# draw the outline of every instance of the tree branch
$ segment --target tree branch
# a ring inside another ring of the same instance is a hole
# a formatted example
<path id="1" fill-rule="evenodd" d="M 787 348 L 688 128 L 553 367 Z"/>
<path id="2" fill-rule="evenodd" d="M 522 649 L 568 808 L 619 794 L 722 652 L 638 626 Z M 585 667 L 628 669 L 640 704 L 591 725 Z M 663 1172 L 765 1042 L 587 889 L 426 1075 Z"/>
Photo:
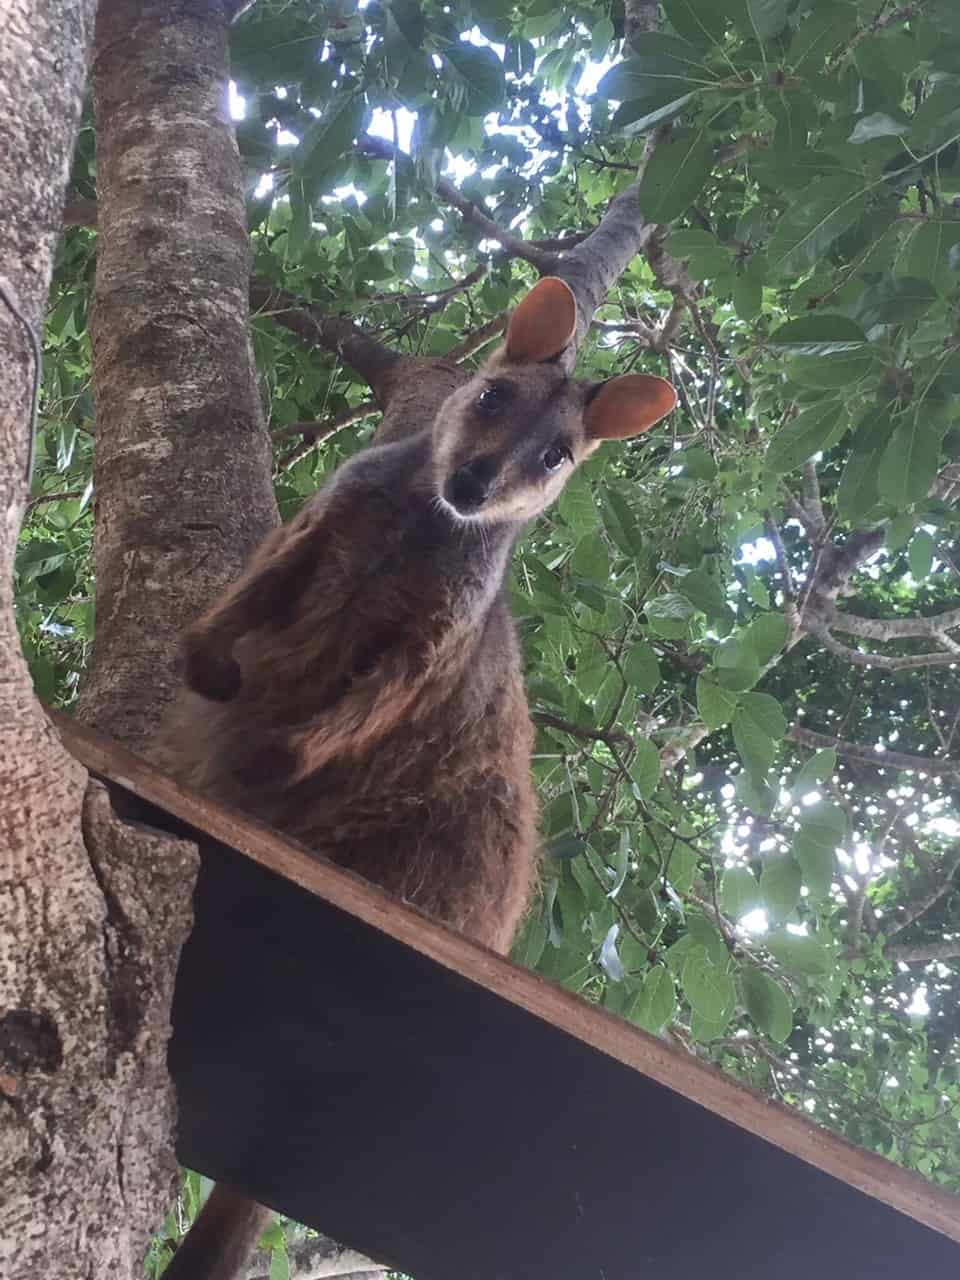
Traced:
<path id="1" fill-rule="evenodd" d="M 321 421 L 304 421 L 277 428 L 271 432 L 272 441 L 278 441 L 294 437 L 301 437 L 312 446 L 343 428 L 358 422 L 379 412 L 380 408 L 375 401 L 369 400 L 358 406 L 354 406 L 337 415 Z"/>
<path id="2" fill-rule="evenodd" d="M 900 619 L 872 619 L 846 613 L 833 609 L 824 619 L 828 626 L 854 635 L 882 641 L 888 641 L 903 638 L 926 637 L 937 637 L 943 632 L 960 626 L 960 607 L 937 615 Z"/>
<path id="3" fill-rule="evenodd" d="M 463 361 L 486 345 L 505 330 L 509 317 L 509 312 L 502 312 L 472 333 L 468 335 L 446 353 L 446 358 L 458 362 Z"/>
<path id="4" fill-rule="evenodd" d="M 543 274 L 550 274 L 558 260 L 558 251 L 541 248 L 504 228 L 469 198 L 465 197 L 447 177 L 440 177 L 435 186 L 436 194 L 444 201 L 457 209 L 467 223 L 479 229 L 485 237 L 496 240 L 510 256 L 524 259 L 536 267 Z M 377 159 L 395 161 L 397 157 L 392 144 L 388 140 L 367 135 L 360 141 L 360 148 L 367 155 Z"/>
<path id="5" fill-rule="evenodd" d="M 905 902 L 898 907 L 896 920 L 890 927 L 883 930 L 888 940 L 897 936 L 929 910 L 949 892 L 953 889 L 956 872 L 960 869 L 960 846 L 956 846 L 937 868 L 936 876 L 925 875 L 922 887 Z"/>
<path id="6" fill-rule="evenodd" d="M 606 730 L 591 730 L 551 714 L 543 712 L 532 712 L 531 718 L 535 724 L 560 731 L 583 742 L 602 742 L 606 744 L 617 743 L 624 746 L 632 745 L 631 737 L 624 731 L 614 728 Z"/>
<path id="7" fill-rule="evenodd" d="M 288 294 L 265 282 L 253 281 L 250 287 L 250 301 L 257 314 L 268 315 L 306 341 L 323 347 L 339 355 L 363 377 L 375 391 L 384 373 L 400 359 L 399 355 L 344 317 L 318 314 Z"/>
<path id="8" fill-rule="evenodd" d="M 884 14 L 882 9 L 870 23 L 856 32 L 844 45 L 831 56 L 826 69 L 828 75 L 836 70 L 845 57 L 866 39 L 895 24 L 906 22 L 922 13 L 927 6 L 928 0 L 915 0 L 915 2 Z"/>
<path id="9" fill-rule="evenodd" d="M 890 656 L 862 651 L 845 645 L 835 639 L 830 633 L 827 627 L 814 621 L 806 625 L 806 629 L 818 639 L 828 651 L 858 666 L 875 668 L 893 671 L 956 664 L 958 660 L 957 655 L 950 653 L 929 653 L 899 656 Z"/>
<path id="10" fill-rule="evenodd" d="M 885 948 L 884 954 L 888 959 L 905 963 L 922 963 L 927 964 L 960 958 L 960 939 L 952 939 L 929 944 L 912 945 L 908 944 L 896 944 Z"/>
<path id="11" fill-rule="evenodd" d="M 960 774 L 960 762 L 888 751 L 877 752 L 866 746 L 854 743 L 829 735 L 809 730 L 799 725 L 794 725 L 788 731 L 788 737 L 798 744 L 814 749 L 832 748 L 847 759 L 878 768 L 893 768 L 922 772 L 932 776 L 952 776 Z"/>

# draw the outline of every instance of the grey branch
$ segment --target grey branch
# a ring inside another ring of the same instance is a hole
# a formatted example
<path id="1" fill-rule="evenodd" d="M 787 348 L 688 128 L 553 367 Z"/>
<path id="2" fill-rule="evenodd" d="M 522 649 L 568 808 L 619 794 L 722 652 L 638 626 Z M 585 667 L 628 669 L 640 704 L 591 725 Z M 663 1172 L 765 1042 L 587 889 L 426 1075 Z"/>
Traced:
<path id="1" fill-rule="evenodd" d="M 446 358 L 457 362 L 461 362 L 481 349 L 505 330 L 509 317 L 509 312 L 502 312 L 491 320 L 468 335 L 446 353 Z"/>
<path id="2" fill-rule="evenodd" d="M 936 615 L 898 619 L 871 619 L 841 612 L 835 609 L 824 616 L 824 620 L 830 628 L 867 638 L 883 641 L 916 637 L 936 638 L 944 632 L 960 626 L 960 607 Z"/>
<path id="3" fill-rule="evenodd" d="M 251 307 L 261 314 L 268 315 L 306 341 L 322 346 L 338 354 L 363 376 L 374 390 L 385 372 L 400 359 L 398 355 L 345 317 L 325 315 L 266 282 L 252 281 L 250 288 Z"/>
<path id="4" fill-rule="evenodd" d="M 939 902 L 954 886 L 954 878 L 960 866 L 960 846 L 956 846 L 943 860 L 937 868 L 935 875 L 924 875 L 922 885 L 899 907 L 895 922 L 883 930 L 889 940 L 897 936 Z"/>
<path id="5" fill-rule="evenodd" d="M 887 670 L 901 670 L 953 664 L 958 663 L 958 655 L 951 653 L 928 653 L 898 656 L 891 656 L 862 651 L 845 645 L 835 639 L 825 625 L 812 622 L 805 628 L 816 636 L 827 650 L 857 666 L 870 667 Z"/>
<path id="6" fill-rule="evenodd" d="M 274 441 L 298 437 L 312 446 L 343 428 L 361 421 L 381 411 L 374 400 L 369 400 L 360 405 L 351 407 L 341 413 L 321 421 L 302 421 L 280 427 L 272 431 L 271 436 Z"/>
<path id="7" fill-rule="evenodd" d="M 832 748 L 847 759 L 876 768 L 890 768 L 922 772 L 931 776 L 955 776 L 960 774 L 960 762 L 889 751 L 878 752 L 866 745 L 854 743 L 829 735 L 813 731 L 795 724 L 788 731 L 788 737 L 798 744 L 814 749 Z"/>
<path id="8" fill-rule="evenodd" d="M 884 953 L 888 959 L 908 963 L 922 963 L 927 964 L 960 958 L 960 938 L 933 943 L 916 945 L 898 944 L 886 947 Z"/>

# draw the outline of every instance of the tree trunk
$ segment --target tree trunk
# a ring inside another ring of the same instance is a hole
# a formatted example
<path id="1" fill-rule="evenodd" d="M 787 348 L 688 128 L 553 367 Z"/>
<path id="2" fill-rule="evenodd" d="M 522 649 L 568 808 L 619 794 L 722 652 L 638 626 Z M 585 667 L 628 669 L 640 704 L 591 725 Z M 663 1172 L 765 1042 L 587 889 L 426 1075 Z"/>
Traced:
<path id="1" fill-rule="evenodd" d="M 271 480 L 271 454 L 260 406 L 248 329 L 249 254 L 239 157 L 227 106 L 228 22 L 224 6 L 211 0 L 101 0 L 93 67 L 98 169 L 98 259 L 92 327 L 97 412 L 96 489 L 97 626 L 92 660 L 80 702 L 80 716 L 135 748 L 147 743 L 175 687 L 174 666 L 178 638 L 186 624 L 237 574 L 248 555 L 278 518 Z"/>
<path id="2" fill-rule="evenodd" d="M 150 1233 L 168 1201 L 176 1171 L 170 1151 L 171 1097 L 165 1071 L 167 1017 L 176 956 L 188 923 L 194 851 L 172 840 L 133 833 L 116 822 L 104 790 L 66 755 L 34 696 L 15 625 L 12 590 L 15 545 L 27 494 L 25 473 L 34 363 L 24 321 L 36 332 L 41 327 L 92 35 L 94 0 L 4 0 L 0 64 L 0 282 L 9 302 L 0 302 L 0 350 L 6 375 L 0 383 L 0 808 L 0 1257 L 0 1273 L 15 1280 L 132 1275 L 138 1268 Z"/>

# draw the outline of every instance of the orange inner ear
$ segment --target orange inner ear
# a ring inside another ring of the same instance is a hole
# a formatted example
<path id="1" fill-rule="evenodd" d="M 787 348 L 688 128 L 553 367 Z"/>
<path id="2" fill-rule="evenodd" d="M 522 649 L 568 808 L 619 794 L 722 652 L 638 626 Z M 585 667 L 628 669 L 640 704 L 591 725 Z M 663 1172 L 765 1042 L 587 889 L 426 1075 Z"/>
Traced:
<path id="1" fill-rule="evenodd" d="M 612 379 L 604 384 L 589 403 L 584 414 L 584 423 L 587 437 L 597 439 L 622 439 L 640 434 L 648 430 L 673 410 L 677 402 L 676 390 L 668 380 L 652 375 L 632 374 Z"/>
<path id="2" fill-rule="evenodd" d="M 539 281 L 520 303 L 512 315 L 508 328 L 505 347 L 507 357 L 511 362 L 524 363 L 543 362 L 557 355 L 567 347 L 574 337 L 577 321 L 577 308 L 573 292 L 565 282 L 555 277 L 545 277 Z"/>

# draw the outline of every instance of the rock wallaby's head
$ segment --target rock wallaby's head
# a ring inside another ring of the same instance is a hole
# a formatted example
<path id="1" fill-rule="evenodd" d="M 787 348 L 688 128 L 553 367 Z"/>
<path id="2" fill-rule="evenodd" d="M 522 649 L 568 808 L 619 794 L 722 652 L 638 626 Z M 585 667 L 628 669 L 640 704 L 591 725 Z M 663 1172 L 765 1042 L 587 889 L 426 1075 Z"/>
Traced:
<path id="1" fill-rule="evenodd" d="M 525 297 L 511 317 L 504 344 L 469 383 L 452 394 L 440 410 L 433 430 L 436 491 L 445 508 L 460 520 L 489 523 L 527 521 L 538 515 L 558 496 L 572 472 L 603 440 L 630 438 L 651 428 L 675 407 L 677 396 L 670 382 L 652 375 L 630 374 L 594 384 L 568 377 L 558 359 L 574 338 L 577 326 L 577 305 L 571 289 L 557 277 L 543 278 Z"/>

